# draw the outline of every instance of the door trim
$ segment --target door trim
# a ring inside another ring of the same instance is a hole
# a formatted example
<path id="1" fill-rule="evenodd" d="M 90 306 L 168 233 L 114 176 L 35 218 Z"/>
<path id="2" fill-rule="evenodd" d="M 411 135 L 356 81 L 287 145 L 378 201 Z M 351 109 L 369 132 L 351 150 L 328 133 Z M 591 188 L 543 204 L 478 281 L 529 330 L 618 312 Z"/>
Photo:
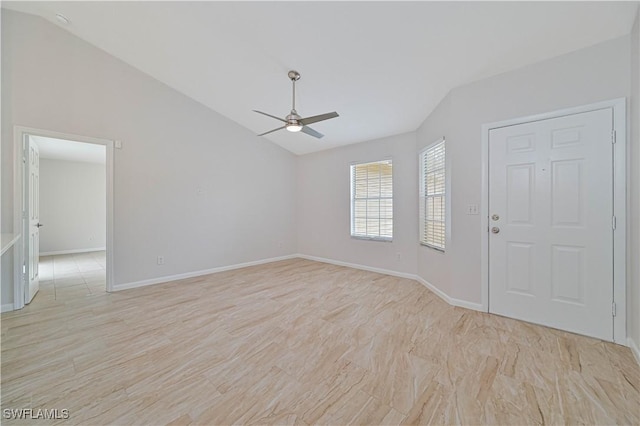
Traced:
<path id="1" fill-rule="evenodd" d="M 23 164 L 23 143 L 27 135 L 40 136 L 101 145 L 105 146 L 106 164 L 106 268 L 106 292 L 113 292 L 114 280 L 114 145 L 113 140 L 83 136 L 21 126 L 14 126 L 14 229 L 24 230 L 22 210 L 24 193 L 25 171 Z M 24 262 L 25 245 L 28 244 L 25 238 L 21 238 L 20 246 L 17 251 L 18 255 L 14 257 L 14 310 L 22 309 L 25 305 L 24 301 L 25 293 L 25 280 L 22 271 L 22 266 Z"/>
<path id="2" fill-rule="evenodd" d="M 616 142 L 613 146 L 614 170 L 614 193 L 613 208 L 616 219 L 616 228 L 613 232 L 613 268 L 614 272 L 613 287 L 613 299 L 616 306 L 616 315 L 613 322 L 613 342 L 623 345 L 627 345 L 626 328 L 626 205 L 626 190 L 627 182 L 626 165 L 627 161 L 626 154 L 627 137 L 626 120 L 626 97 L 539 114 L 490 123 L 482 124 L 481 147 L 482 175 L 481 184 L 482 188 L 481 195 L 481 300 L 482 311 L 489 312 L 489 240 L 488 236 L 489 222 L 488 202 L 489 198 L 489 130 L 582 113 L 605 109 L 611 109 L 613 113 L 613 128 L 616 134 Z"/>

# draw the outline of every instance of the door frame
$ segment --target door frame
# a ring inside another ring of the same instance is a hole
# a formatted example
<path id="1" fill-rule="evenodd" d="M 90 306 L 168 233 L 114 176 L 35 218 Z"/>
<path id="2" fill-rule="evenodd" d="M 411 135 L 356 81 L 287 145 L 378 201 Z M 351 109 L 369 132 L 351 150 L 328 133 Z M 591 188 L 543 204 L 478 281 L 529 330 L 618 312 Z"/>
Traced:
<path id="1" fill-rule="evenodd" d="M 616 218 L 616 227 L 613 233 L 613 300 L 615 304 L 616 314 L 613 318 L 613 342 L 627 346 L 626 327 L 626 272 L 627 252 L 626 248 L 627 158 L 626 151 L 627 139 L 626 98 L 618 98 L 611 100 L 528 116 L 490 123 L 482 124 L 481 153 L 482 168 L 481 215 L 481 303 L 482 311 L 489 312 L 489 293 L 490 289 L 489 262 L 489 132 L 494 129 L 539 121 L 582 113 L 605 109 L 611 109 L 613 114 L 613 129 L 615 133 L 615 143 L 613 147 L 614 174 L 613 179 L 614 190 L 613 213 Z"/>
<path id="2" fill-rule="evenodd" d="M 23 210 L 25 193 L 24 189 L 26 168 L 24 164 L 24 142 L 28 136 L 39 136 L 66 140 L 78 142 L 96 144 L 105 146 L 106 164 L 106 277 L 106 292 L 113 292 L 114 270 L 114 192 L 114 141 L 106 139 L 83 136 L 21 126 L 14 126 L 14 229 L 19 229 L 22 234 L 25 228 L 24 223 Z M 14 310 L 22 309 L 25 305 L 25 285 L 27 285 L 23 271 L 23 267 L 25 259 L 25 249 L 27 249 L 28 242 L 26 238 L 21 238 L 21 243 L 14 258 Z"/>

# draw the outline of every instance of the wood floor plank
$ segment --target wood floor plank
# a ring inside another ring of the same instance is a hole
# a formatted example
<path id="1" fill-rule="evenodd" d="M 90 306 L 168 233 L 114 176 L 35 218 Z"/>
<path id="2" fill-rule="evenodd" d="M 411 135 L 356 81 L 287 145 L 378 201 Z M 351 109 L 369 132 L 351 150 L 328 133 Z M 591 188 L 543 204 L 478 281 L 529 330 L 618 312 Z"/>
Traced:
<path id="1" fill-rule="evenodd" d="M 0 321 L 1 337 L 0 403 L 2 409 L 68 409 L 71 417 L 41 424 L 333 424 L 640 424 L 640 370 L 628 348 L 502 317 L 452 307 L 412 280 L 299 259 L 294 259 L 108 294 L 93 285 L 90 292 L 71 284 L 75 278 L 67 274 L 57 291 L 41 291 L 26 309 L 2 314 Z M 2 419 L 3 424 L 29 424 L 24 420 Z"/>

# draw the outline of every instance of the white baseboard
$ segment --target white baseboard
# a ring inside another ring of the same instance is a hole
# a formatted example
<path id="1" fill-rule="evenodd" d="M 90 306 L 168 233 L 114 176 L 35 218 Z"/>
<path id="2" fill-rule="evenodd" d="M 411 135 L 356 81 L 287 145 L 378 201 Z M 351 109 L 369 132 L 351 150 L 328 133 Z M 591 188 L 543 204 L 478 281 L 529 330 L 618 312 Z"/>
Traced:
<path id="1" fill-rule="evenodd" d="M 56 251 L 44 252 L 40 252 L 40 256 L 49 256 L 58 255 L 71 254 L 84 253 L 101 251 L 105 251 L 107 247 L 102 247 L 100 248 L 94 248 L 78 249 L 68 250 Z"/>
<path id="2" fill-rule="evenodd" d="M 297 257 L 309 260 L 315 261 L 353 268 L 373 272 L 415 280 L 422 284 L 446 302 L 451 305 L 478 311 L 484 312 L 481 304 L 454 298 L 449 296 L 430 283 L 418 276 L 414 274 L 378 268 L 363 265 L 344 262 L 336 260 L 301 254 L 298 254 Z"/>
<path id="3" fill-rule="evenodd" d="M 139 281 L 114 285 L 112 291 L 118 291 L 146 286 L 195 277 L 231 270 L 269 263 L 296 258 L 298 255 L 287 255 L 278 257 L 264 259 L 238 264 L 231 265 L 209 269 L 167 276 L 160 277 Z"/>
<path id="4" fill-rule="evenodd" d="M 4 313 L 5 312 L 13 311 L 14 310 L 14 306 L 13 303 L 8 303 L 10 304 L 2 304 L 0 307 L 0 312 Z"/>
<path id="5" fill-rule="evenodd" d="M 413 274 L 390 270 L 363 265 L 344 262 L 332 259 L 318 257 L 301 254 L 298 254 L 295 256 L 303 259 L 326 263 L 358 269 L 388 275 L 404 278 L 412 279 L 416 280 L 416 276 Z"/>
<path id="6" fill-rule="evenodd" d="M 416 280 L 442 299 L 449 304 L 452 304 L 448 295 L 439 289 L 429 282 L 425 280 L 421 277 L 420 276 L 416 276 Z"/>
<path id="7" fill-rule="evenodd" d="M 477 311 L 484 312 L 481 304 L 467 301 L 450 297 L 450 296 L 445 293 L 426 280 L 419 276 L 415 276 L 416 281 L 417 281 L 426 287 L 442 299 L 447 303 L 451 305 Z"/>
<path id="8" fill-rule="evenodd" d="M 636 342 L 630 337 L 628 337 L 627 340 L 628 347 L 630 348 L 635 358 L 639 365 L 640 365 L 640 348 Z"/>
<path id="9" fill-rule="evenodd" d="M 481 312 L 485 312 L 487 311 L 483 308 L 481 304 L 460 299 L 449 297 L 449 303 L 455 306 L 477 311 Z"/>
<path id="10" fill-rule="evenodd" d="M 456 306 L 478 311 L 483 311 L 481 304 L 453 298 L 449 296 L 422 278 L 414 274 L 346 262 L 320 257 L 301 254 L 294 254 L 238 264 L 174 275 L 160 277 L 139 281 L 114 285 L 112 291 L 118 291 L 135 288 L 178 280 L 200 276 L 257 265 L 295 258 L 300 258 L 308 260 L 331 264 L 393 276 L 410 279 L 414 280 L 422 284 L 450 305 Z"/>

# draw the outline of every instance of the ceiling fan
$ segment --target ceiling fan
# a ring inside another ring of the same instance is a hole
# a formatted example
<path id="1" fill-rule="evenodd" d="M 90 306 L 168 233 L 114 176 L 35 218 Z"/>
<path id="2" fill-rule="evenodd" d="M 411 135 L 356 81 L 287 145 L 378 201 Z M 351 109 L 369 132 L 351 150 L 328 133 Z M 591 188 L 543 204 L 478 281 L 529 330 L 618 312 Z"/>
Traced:
<path id="1" fill-rule="evenodd" d="M 322 138 L 324 135 L 307 126 L 314 123 L 334 118 L 339 116 L 337 112 L 334 112 L 303 118 L 299 116 L 295 108 L 295 83 L 299 80 L 301 76 L 297 71 L 292 70 L 288 72 L 288 76 L 292 83 L 293 87 L 292 108 L 290 114 L 283 118 L 268 114 L 264 112 L 256 110 L 252 111 L 275 119 L 285 123 L 285 125 L 258 135 L 259 137 L 279 130 L 286 129 L 291 132 L 301 132 L 317 138 Z"/>

